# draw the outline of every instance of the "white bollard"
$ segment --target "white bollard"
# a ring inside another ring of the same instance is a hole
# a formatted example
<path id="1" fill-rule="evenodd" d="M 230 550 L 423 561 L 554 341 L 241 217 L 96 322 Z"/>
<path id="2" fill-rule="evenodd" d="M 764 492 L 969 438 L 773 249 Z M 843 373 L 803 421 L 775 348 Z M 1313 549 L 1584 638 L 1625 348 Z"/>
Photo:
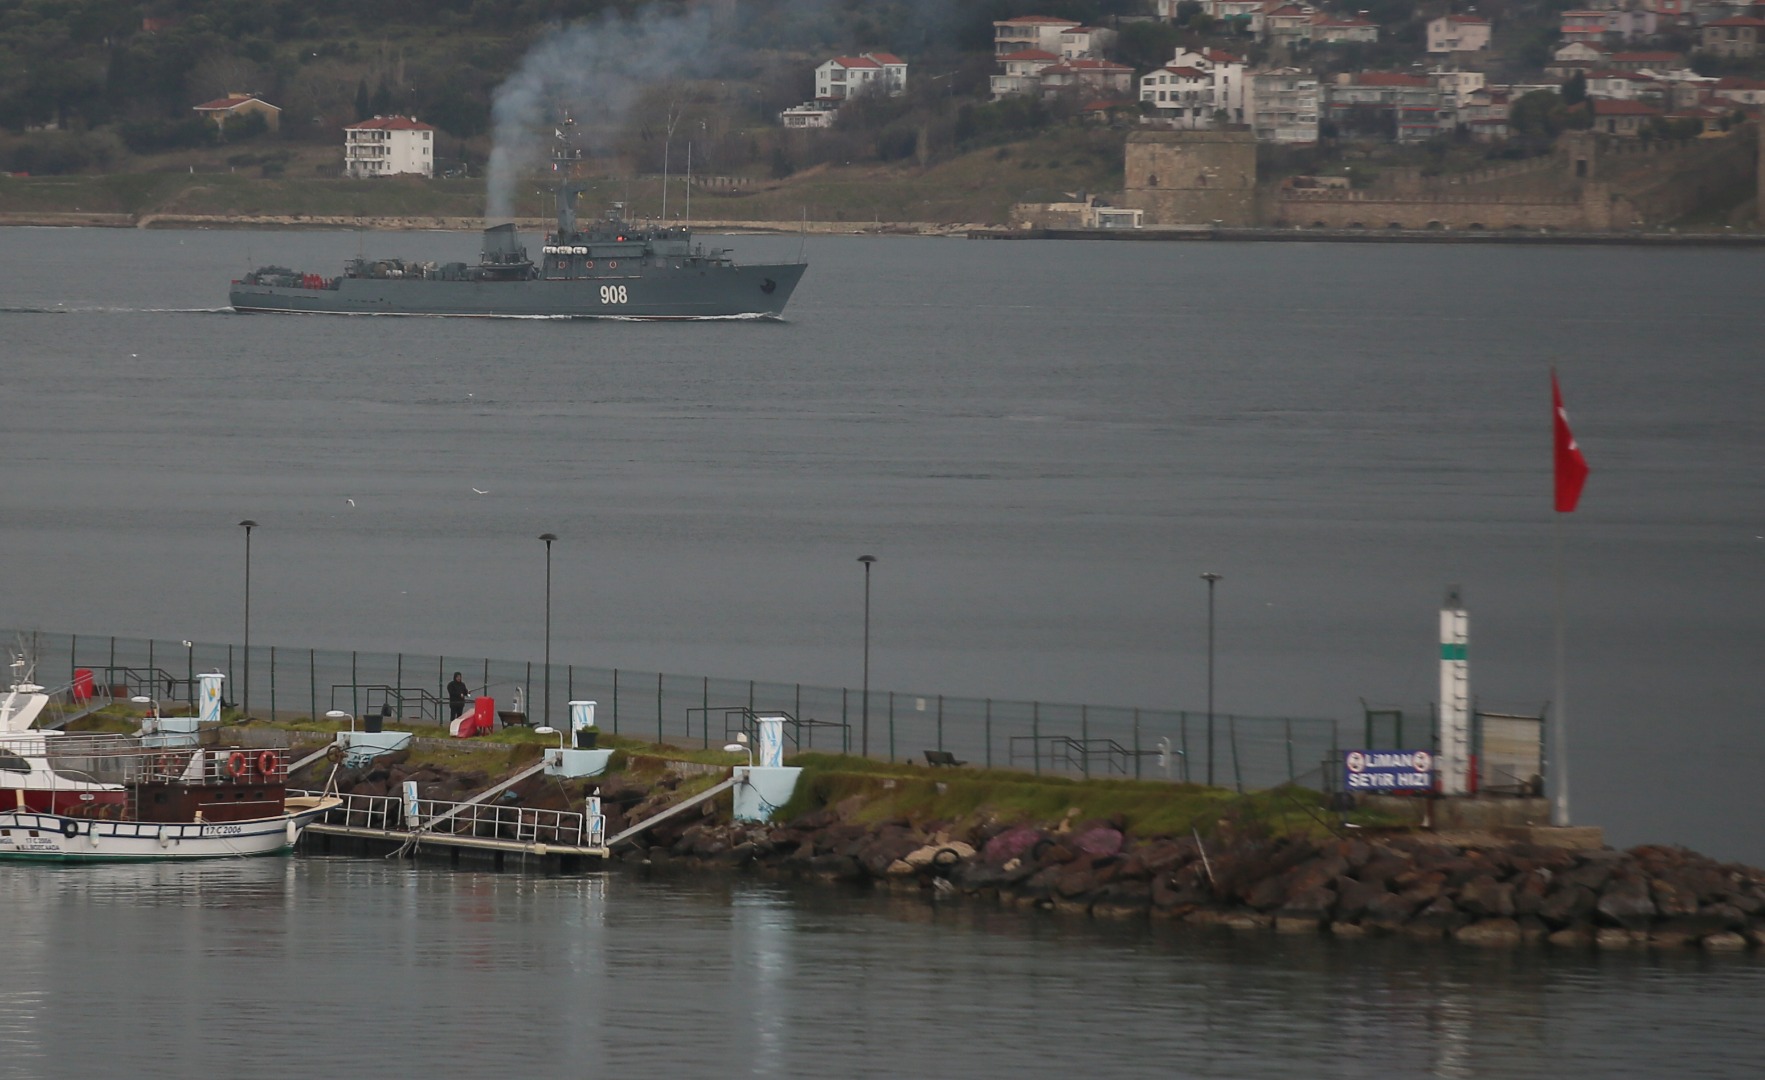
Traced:
<path id="1" fill-rule="evenodd" d="M 784 749 L 783 744 L 783 730 L 784 718 L 776 715 L 762 715 L 757 717 L 758 735 L 758 747 L 754 764 L 758 767 L 767 768 L 777 768 L 783 766 Z"/>
<path id="2" fill-rule="evenodd" d="M 569 702 L 571 729 L 573 733 L 572 742 L 576 745 L 581 746 L 581 732 L 595 725 L 595 714 L 596 702 L 588 700 L 577 700 Z"/>
<path id="3" fill-rule="evenodd" d="M 216 672 L 199 675 L 199 695 L 198 718 L 200 723 L 221 723 L 221 710 L 222 688 L 225 678 L 223 674 Z"/>

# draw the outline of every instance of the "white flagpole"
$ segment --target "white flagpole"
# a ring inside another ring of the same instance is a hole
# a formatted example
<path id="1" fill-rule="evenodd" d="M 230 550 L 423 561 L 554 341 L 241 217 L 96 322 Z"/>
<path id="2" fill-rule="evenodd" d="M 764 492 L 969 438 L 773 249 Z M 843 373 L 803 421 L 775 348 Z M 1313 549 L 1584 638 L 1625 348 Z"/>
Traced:
<path id="1" fill-rule="evenodd" d="M 1565 599 L 1562 524 L 1563 513 L 1556 510 L 1553 514 L 1555 618 L 1555 715 L 1552 722 L 1552 757 L 1550 770 L 1552 794 L 1551 821 L 1554 826 L 1563 827 L 1570 825 L 1569 783 L 1566 743 L 1565 635 Z"/>

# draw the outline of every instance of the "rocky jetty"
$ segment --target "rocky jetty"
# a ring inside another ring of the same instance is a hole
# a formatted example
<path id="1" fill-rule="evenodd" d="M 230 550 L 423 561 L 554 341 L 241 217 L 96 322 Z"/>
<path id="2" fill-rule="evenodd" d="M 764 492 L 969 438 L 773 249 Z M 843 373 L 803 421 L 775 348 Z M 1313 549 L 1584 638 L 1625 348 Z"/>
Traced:
<path id="1" fill-rule="evenodd" d="M 900 821 L 860 825 L 824 808 L 787 824 L 753 825 L 700 820 L 649 838 L 652 846 L 623 855 L 659 867 L 746 868 L 802 877 L 1104 919 L 1155 919 L 1249 931 L 1358 937 L 1377 934 L 1458 941 L 1481 946 L 1549 945 L 1590 948 L 1698 948 L 1722 952 L 1765 947 L 1765 871 L 1669 847 L 1579 851 L 1528 844 L 1460 845 L 1413 833 L 1340 838 L 1135 838 L 1122 820 L 1066 821 L 1051 829 L 994 823 L 965 829 Z"/>
<path id="2" fill-rule="evenodd" d="M 1113 920 L 1162 920 L 1251 932 L 1449 939 L 1480 946 L 1547 945 L 1580 948 L 1699 948 L 1715 952 L 1765 948 L 1765 869 L 1722 863 L 1674 846 L 1576 850 L 1527 843 L 1443 838 L 1426 832 L 1350 830 L 1341 836 L 1272 835 L 1224 821 L 1208 836 L 1136 836 L 1124 816 L 1080 821 L 1077 810 L 1047 828 L 1001 821 L 864 821 L 866 797 L 857 795 L 782 823 L 736 824 L 715 803 L 660 824 L 614 857 L 649 869 L 757 872 L 1021 909 Z M 697 774 L 721 774 L 717 768 L 637 757 L 631 771 L 575 783 L 579 791 L 537 776 L 512 789 L 521 805 L 577 809 L 588 790 L 600 791 L 610 834 L 654 815 L 680 799 L 682 785 Z M 342 790 L 363 794 L 394 794 L 405 779 L 416 780 L 429 798 L 460 798 L 491 783 L 497 768 L 481 772 L 412 763 L 401 753 L 340 777 Z M 502 768 L 514 768 L 537 753 L 530 747 L 510 752 Z"/>

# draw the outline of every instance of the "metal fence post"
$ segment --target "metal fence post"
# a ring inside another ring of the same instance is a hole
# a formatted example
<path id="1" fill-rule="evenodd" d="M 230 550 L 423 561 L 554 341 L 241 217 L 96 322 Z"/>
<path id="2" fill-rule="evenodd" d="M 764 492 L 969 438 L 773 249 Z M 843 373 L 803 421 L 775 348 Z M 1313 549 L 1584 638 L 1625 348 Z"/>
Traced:
<path id="1" fill-rule="evenodd" d="M 527 661 L 525 668 L 525 691 L 521 709 L 530 721 L 533 714 L 532 671 L 532 661 Z"/>
<path id="2" fill-rule="evenodd" d="M 359 677 L 358 672 L 358 653 L 352 649 L 351 656 L 351 666 L 352 716 L 359 717 L 360 713 L 358 694 Z"/>
<path id="3" fill-rule="evenodd" d="M 276 718 L 276 647 L 272 645 L 269 649 L 269 681 L 270 703 L 270 717 L 273 723 Z"/>
<path id="4" fill-rule="evenodd" d="M 1089 776 L 1089 759 L 1090 753 L 1088 727 L 1088 706 L 1081 704 L 1081 773 L 1087 780 Z"/>
<path id="5" fill-rule="evenodd" d="M 1134 756 L 1134 770 L 1135 780 L 1142 779 L 1140 724 L 1140 709 L 1136 707 L 1133 711 L 1132 718 L 1132 732 Z"/>
<path id="6" fill-rule="evenodd" d="M 1288 770 L 1288 781 L 1291 785 L 1295 780 L 1295 771 L 1293 751 L 1292 726 L 1291 718 L 1284 718 L 1287 762 Z"/>
<path id="7" fill-rule="evenodd" d="M 1235 786 L 1238 794 L 1242 795 L 1244 790 L 1242 777 L 1240 749 L 1236 736 L 1236 715 L 1231 713 L 1228 717 L 1228 731 L 1233 759 Z"/>
<path id="8" fill-rule="evenodd" d="M 1032 702 L 1032 746 L 1034 757 L 1034 773 L 1039 776 L 1041 772 L 1040 749 L 1039 716 L 1039 702 Z"/>
<path id="9" fill-rule="evenodd" d="M 984 715 L 985 749 L 985 762 L 988 769 L 992 769 L 991 742 L 991 698 L 985 698 Z"/>
<path id="10" fill-rule="evenodd" d="M 889 741 L 889 760 L 892 764 L 895 759 L 896 754 L 895 737 L 895 695 L 894 691 L 890 691 L 888 707 Z"/>
<path id="11" fill-rule="evenodd" d="M 702 725 L 704 746 L 707 750 L 709 746 L 708 727 L 709 708 L 708 703 L 708 676 L 702 676 Z M 688 725 L 690 737 L 690 717 Z"/>
<path id="12" fill-rule="evenodd" d="M 1189 783 L 1190 779 L 1188 734 L 1187 711 L 1179 711 L 1180 735 L 1180 742 L 1183 753 L 1182 757 L 1183 767 L 1182 771 L 1184 783 Z"/>
<path id="13" fill-rule="evenodd" d="M 77 634 L 72 634 L 70 638 L 70 685 L 74 680 L 78 665 L 77 658 Z"/>
<path id="14" fill-rule="evenodd" d="M 944 699 L 942 693 L 937 696 L 937 749 L 941 752 L 944 748 L 943 732 L 944 710 Z"/>
<path id="15" fill-rule="evenodd" d="M 311 710 L 310 720 L 317 720 L 319 715 L 316 706 L 316 649 L 309 649 L 309 706 Z"/>
<path id="16" fill-rule="evenodd" d="M 850 731 L 848 707 L 848 688 L 842 687 L 841 692 L 841 721 L 843 733 L 844 752 L 849 753 L 850 743 Z"/>
<path id="17" fill-rule="evenodd" d="M 619 695 L 618 691 L 619 675 L 619 669 L 615 668 L 612 672 L 612 723 L 613 733 L 617 735 L 619 728 Z"/>
<path id="18" fill-rule="evenodd" d="M 663 729 L 663 673 L 657 672 L 657 712 L 656 716 L 657 724 L 657 744 L 661 745 L 664 740 Z"/>

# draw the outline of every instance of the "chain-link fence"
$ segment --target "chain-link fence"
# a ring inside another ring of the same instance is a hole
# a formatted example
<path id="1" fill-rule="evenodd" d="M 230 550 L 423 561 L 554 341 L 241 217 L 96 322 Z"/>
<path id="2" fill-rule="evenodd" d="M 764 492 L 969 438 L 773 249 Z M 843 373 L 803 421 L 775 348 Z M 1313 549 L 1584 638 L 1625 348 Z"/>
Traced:
<path id="1" fill-rule="evenodd" d="M 475 696 L 493 697 L 503 722 L 567 727 L 570 700 L 595 701 L 597 726 L 608 733 L 685 746 L 720 747 L 761 713 L 786 713 L 789 749 L 848 753 L 893 761 L 930 760 L 1088 778 L 1164 779 L 1247 789 L 1268 787 L 1300 778 L 1337 749 L 1336 724 L 1330 719 L 1284 718 L 982 698 L 767 682 L 552 663 L 549 681 L 544 663 L 428 654 L 377 653 L 223 644 L 9 631 L 7 636 L 35 660 L 38 682 L 54 686 L 87 671 L 99 695 L 194 703 L 198 675 L 216 671 L 226 674 L 226 703 L 257 715 L 283 718 L 386 715 L 403 724 L 446 726 L 451 718 L 446 687 L 457 671 Z"/>

